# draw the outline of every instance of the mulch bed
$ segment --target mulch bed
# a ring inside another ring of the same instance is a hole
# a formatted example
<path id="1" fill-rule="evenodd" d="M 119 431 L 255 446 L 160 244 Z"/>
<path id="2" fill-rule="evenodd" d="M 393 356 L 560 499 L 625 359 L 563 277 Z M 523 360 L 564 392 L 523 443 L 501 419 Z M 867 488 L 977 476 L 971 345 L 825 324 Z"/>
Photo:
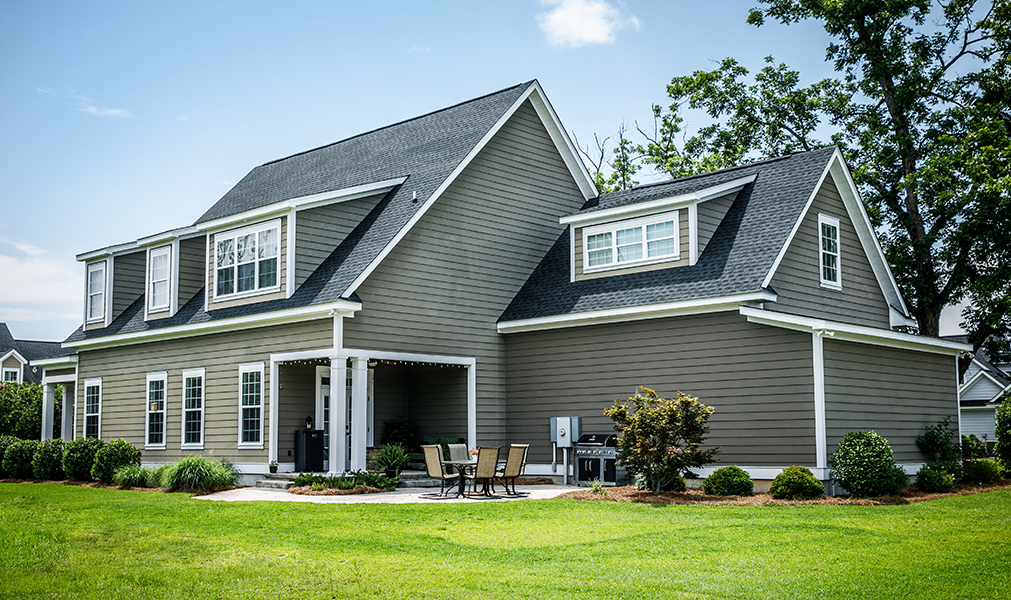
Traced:
<path id="1" fill-rule="evenodd" d="M 579 500 L 598 501 L 635 502 L 653 504 L 736 506 L 764 506 L 849 505 L 870 506 L 907 504 L 959 495 L 966 495 L 990 491 L 1011 489 L 1011 480 L 1006 479 L 994 484 L 958 484 L 952 493 L 943 494 L 922 492 L 914 486 L 909 486 L 896 495 L 873 498 L 858 498 L 851 496 L 829 496 L 819 499 L 807 501 L 795 501 L 775 500 L 767 493 L 758 493 L 751 496 L 708 496 L 700 489 L 692 489 L 682 493 L 665 492 L 655 496 L 649 491 L 636 490 L 634 486 L 612 487 L 605 488 L 606 494 L 597 494 L 588 488 L 565 493 L 561 497 Z"/>

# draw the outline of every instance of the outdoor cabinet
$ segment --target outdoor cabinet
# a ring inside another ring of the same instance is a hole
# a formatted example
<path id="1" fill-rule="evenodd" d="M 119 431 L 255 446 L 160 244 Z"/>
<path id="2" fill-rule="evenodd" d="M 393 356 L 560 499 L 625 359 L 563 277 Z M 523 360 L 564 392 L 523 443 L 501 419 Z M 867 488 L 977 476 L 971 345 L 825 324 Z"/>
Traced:
<path id="1" fill-rule="evenodd" d="M 324 430 L 311 429 L 301 429 L 295 431 L 295 472 L 319 472 L 324 470 L 323 451 Z"/>

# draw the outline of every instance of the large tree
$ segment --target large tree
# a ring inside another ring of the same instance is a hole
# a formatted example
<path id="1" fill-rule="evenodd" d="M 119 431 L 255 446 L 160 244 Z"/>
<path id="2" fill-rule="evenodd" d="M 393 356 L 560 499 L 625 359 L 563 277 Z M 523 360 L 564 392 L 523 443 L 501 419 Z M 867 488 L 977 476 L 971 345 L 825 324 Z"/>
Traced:
<path id="1" fill-rule="evenodd" d="M 929 0 L 759 0 L 766 7 L 752 10 L 747 21 L 761 26 L 767 17 L 788 24 L 807 19 L 819 20 L 832 39 L 826 53 L 840 76 L 800 88 L 800 74 L 768 57 L 766 66 L 747 83 L 748 71 L 732 58 L 724 59 L 717 69 L 674 78 L 667 90 L 672 103 L 667 107 L 654 106 L 654 125 L 638 148 L 640 160 L 674 177 L 835 143 L 842 147 L 920 335 L 938 336 L 941 309 L 966 299 L 965 327 L 975 351 L 984 346 L 993 357 L 1007 356 L 1011 319 L 1011 109 L 1008 102 L 1011 0 L 988 3 L 960 0 L 932 4 Z M 684 109 L 704 110 L 712 121 L 689 137 L 684 128 Z M 826 124 L 837 132 L 828 139 L 816 137 Z"/>

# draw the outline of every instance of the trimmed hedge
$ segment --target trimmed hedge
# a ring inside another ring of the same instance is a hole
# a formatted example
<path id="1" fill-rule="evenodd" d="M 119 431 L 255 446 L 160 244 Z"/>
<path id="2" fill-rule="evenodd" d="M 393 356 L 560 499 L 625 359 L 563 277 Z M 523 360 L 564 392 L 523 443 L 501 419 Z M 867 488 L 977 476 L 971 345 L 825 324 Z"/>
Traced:
<path id="1" fill-rule="evenodd" d="M 36 479 L 45 480 L 63 480 L 65 477 L 63 466 L 63 449 L 64 444 L 61 439 L 51 439 L 40 442 L 36 449 L 32 462 L 33 475 Z"/>
<path id="2" fill-rule="evenodd" d="M 7 447 L 2 461 L 3 469 L 10 477 L 18 479 L 32 479 L 33 475 L 32 461 L 39 441 L 35 440 L 18 440 Z"/>
<path id="3" fill-rule="evenodd" d="M 108 484 L 112 484 L 116 470 L 123 467 L 132 465 L 139 466 L 141 458 L 141 451 L 123 439 L 116 439 L 98 449 L 95 455 L 94 463 L 91 470 L 92 477 Z"/>
<path id="4" fill-rule="evenodd" d="M 706 494 L 718 496 L 749 496 L 753 494 L 754 484 L 748 473 L 736 466 L 730 465 L 718 469 L 703 481 L 702 486 Z"/>
<path id="5" fill-rule="evenodd" d="M 773 481 L 770 487 L 771 498 L 782 500 L 811 500 L 824 496 L 824 487 L 821 481 L 816 478 L 808 468 L 801 466 L 790 466 L 783 470 Z"/>
<path id="6" fill-rule="evenodd" d="M 0 435 L 0 478 L 6 478 L 8 475 L 2 464 L 7 447 L 20 439 L 16 437 L 8 435 Z"/>
<path id="7" fill-rule="evenodd" d="M 966 483 L 974 484 L 995 483 L 1001 480 L 1001 476 L 1000 465 L 996 459 L 976 459 L 963 462 L 962 470 L 963 474 L 962 481 Z"/>
<path id="8" fill-rule="evenodd" d="M 938 466 L 937 463 L 928 463 L 919 470 L 916 475 L 916 487 L 922 491 L 929 493 L 947 493 L 953 490 L 955 482 L 955 477 L 943 466 Z"/>
<path id="9" fill-rule="evenodd" d="M 96 438 L 78 438 L 65 444 L 64 448 L 63 465 L 66 476 L 71 480 L 91 481 L 91 473 L 97 451 L 104 446 L 104 442 Z"/>
<path id="10" fill-rule="evenodd" d="M 887 440 L 874 431 L 847 432 L 837 449 L 829 460 L 832 476 L 835 482 L 857 497 L 871 497 L 894 493 L 908 485 L 908 477 L 902 469 L 895 464 L 892 452 Z"/>

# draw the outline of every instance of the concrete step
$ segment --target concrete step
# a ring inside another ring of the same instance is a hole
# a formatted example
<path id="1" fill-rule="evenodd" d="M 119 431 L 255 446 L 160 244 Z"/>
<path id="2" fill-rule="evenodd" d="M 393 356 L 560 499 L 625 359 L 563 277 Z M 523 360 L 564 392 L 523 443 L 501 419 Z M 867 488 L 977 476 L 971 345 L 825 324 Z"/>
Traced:
<path id="1" fill-rule="evenodd" d="M 292 481 L 285 479 L 275 479 L 265 478 L 257 481 L 256 480 L 255 487 L 260 488 L 281 489 L 286 490 L 293 485 Z"/>

